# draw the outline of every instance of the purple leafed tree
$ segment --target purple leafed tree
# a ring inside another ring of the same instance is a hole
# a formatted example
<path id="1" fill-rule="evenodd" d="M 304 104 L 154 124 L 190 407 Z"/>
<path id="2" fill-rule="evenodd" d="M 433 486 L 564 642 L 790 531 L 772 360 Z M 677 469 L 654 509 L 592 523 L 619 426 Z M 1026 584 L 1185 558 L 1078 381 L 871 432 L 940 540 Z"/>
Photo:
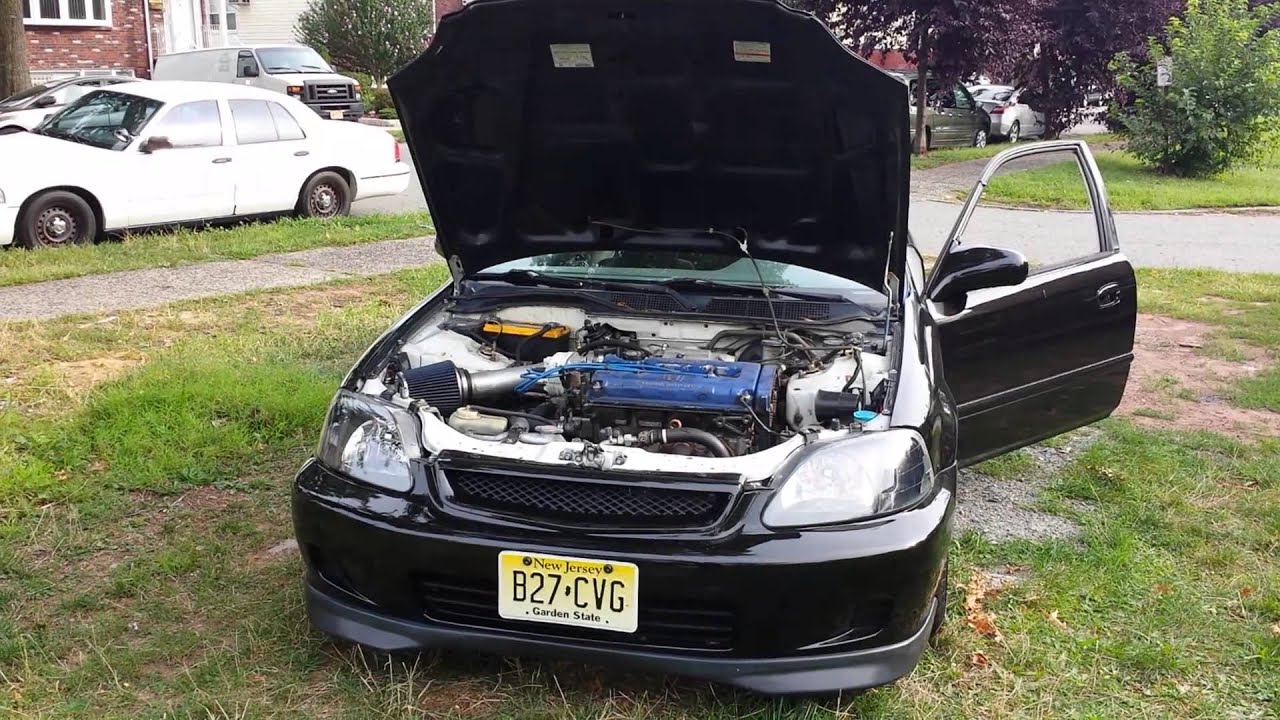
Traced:
<path id="1" fill-rule="evenodd" d="M 947 84 L 984 71 L 1004 61 L 1002 57 L 1035 45 L 1029 36 L 1040 0 L 792 0 L 794 6 L 814 13 L 828 23 L 834 33 L 851 48 L 865 55 L 876 49 L 898 49 L 916 63 L 921 77 L 932 76 Z M 925 154 L 924 113 L 917 113 L 915 133 L 918 154 Z M 916 107 L 927 106 L 927 84 L 919 82 Z"/>
<path id="2" fill-rule="evenodd" d="M 1027 100 L 1046 115 L 1046 137 L 1054 137 L 1080 120 L 1089 92 L 1112 92 L 1115 87 L 1114 73 L 1108 67 L 1116 53 L 1143 54 L 1149 37 L 1160 33 L 1169 18 L 1182 12 L 1185 0 L 1041 0 L 1019 37 L 1021 45 L 998 59 L 990 68 L 993 73 L 1027 89 Z"/>

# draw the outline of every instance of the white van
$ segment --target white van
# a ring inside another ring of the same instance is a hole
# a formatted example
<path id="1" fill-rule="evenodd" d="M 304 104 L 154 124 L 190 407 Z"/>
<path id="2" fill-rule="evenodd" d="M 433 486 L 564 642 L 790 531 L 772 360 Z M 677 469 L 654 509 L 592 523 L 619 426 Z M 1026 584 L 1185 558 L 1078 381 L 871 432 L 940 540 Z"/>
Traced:
<path id="1" fill-rule="evenodd" d="M 178 80 L 232 83 L 253 86 L 286 94 L 299 100 L 322 116 L 332 119 L 356 120 L 364 114 L 360 87 L 353 79 L 336 73 L 314 49 L 303 45 L 257 45 L 203 49 L 163 55 L 157 58 L 152 75 L 153 80 Z"/>

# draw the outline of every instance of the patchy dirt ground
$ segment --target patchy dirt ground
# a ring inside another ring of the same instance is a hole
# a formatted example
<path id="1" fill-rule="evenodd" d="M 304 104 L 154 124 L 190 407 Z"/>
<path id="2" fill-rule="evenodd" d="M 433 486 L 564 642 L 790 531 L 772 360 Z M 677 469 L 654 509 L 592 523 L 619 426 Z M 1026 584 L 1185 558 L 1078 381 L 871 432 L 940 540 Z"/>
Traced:
<path id="1" fill-rule="evenodd" d="M 1280 413 L 1264 410 L 1238 408 L 1227 402 L 1227 386 L 1233 381 L 1255 375 L 1267 369 L 1272 361 L 1263 350 L 1239 342 L 1234 345 L 1244 360 L 1234 361 L 1210 357 L 1202 352 L 1213 332 L 1212 326 L 1161 316 L 1139 315 L 1135 344 L 1135 359 L 1125 396 L 1117 413 L 1149 428 L 1213 431 L 1248 441 L 1263 436 L 1280 436 Z"/>

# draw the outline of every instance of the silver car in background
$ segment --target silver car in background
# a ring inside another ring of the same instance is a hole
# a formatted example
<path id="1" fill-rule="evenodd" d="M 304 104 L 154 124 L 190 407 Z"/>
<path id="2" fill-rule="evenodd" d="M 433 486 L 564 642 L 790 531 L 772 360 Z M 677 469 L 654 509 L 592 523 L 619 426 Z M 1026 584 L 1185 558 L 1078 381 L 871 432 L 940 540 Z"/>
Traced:
<path id="1" fill-rule="evenodd" d="M 1027 137 L 1043 137 L 1045 132 L 1045 117 L 1043 113 L 1036 112 L 1021 99 L 1022 91 L 1012 86 L 988 85 L 970 89 L 975 99 L 991 118 L 991 128 L 990 133 L 993 138 L 1006 138 L 1012 143 Z"/>

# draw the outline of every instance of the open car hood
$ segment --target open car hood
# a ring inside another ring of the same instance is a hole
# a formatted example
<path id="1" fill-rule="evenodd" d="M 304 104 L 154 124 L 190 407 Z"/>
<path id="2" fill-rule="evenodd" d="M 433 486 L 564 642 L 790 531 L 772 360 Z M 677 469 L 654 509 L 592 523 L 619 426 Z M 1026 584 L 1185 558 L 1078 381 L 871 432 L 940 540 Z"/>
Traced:
<path id="1" fill-rule="evenodd" d="M 616 249 L 741 254 L 740 237 L 754 257 L 813 268 L 881 289 L 887 267 L 897 267 L 905 256 L 909 179 L 907 91 L 905 84 L 847 51 L 818 19 L 769 0 L 478 0 L 442 20 L 428 50 L 388 81 L 439 235 L 438 242 L 456 278 L 511 260 L 549 253 Z"/>

